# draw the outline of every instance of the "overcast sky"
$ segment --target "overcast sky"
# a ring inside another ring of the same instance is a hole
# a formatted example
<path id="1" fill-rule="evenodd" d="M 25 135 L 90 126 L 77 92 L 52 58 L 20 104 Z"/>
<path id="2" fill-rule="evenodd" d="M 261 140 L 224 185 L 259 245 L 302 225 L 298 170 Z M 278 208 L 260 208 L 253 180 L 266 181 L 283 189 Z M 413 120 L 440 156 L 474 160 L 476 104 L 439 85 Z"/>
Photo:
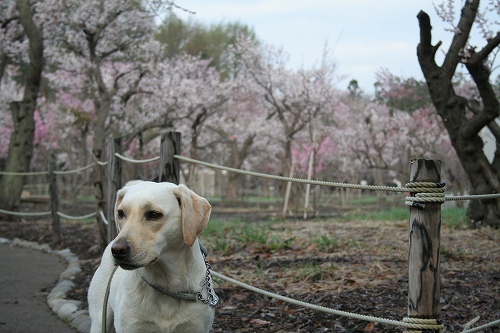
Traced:
<path id="1" fill-rule="evenodd" d="M 325 42 L 333 53 L 333 57 L 337 64 L 338 73 L 348 77 L 338 85 L 344 89 L 352 78 L 358 80 L 360 86 L 367 94 L 372 94 L 375 80 L 375 73 L 385 67 L 392 73 L 406 78 L 411 77 L 423 79 L 416 56 L 416 48 L 419 37 L 418 22 L 416 16 L 421 9 L 430 14 L 433 27 L 433 44 L 442 39 L 441 51 L 448 47 L 452 35 L 444 30 L 445 26 L 436 14 L 432 0 L 279 0 L 177 0 L 177 4 L 197 13 L 188 14 L 175 11 L 183 18 L 191 17 L 206 23 L 230 22 L 239 21 L 252 27 L 260 39 L 268 43 L 283 47 L 290 57 L 289 67 L 294 68 L 304 67 L 309 68 L 320 61 Z"/>

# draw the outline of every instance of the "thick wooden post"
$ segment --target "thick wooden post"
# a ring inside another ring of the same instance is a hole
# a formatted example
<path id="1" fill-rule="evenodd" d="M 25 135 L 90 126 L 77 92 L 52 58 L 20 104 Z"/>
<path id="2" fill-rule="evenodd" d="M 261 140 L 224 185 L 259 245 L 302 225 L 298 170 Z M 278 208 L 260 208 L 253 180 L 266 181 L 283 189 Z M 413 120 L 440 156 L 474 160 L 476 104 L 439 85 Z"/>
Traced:
<path id="1" fill-rule="evenodd" d="M 55 172 L 54 174 L 55 168 L 55 161 L 56 159 L 54 155 L 51 155 L 51 158 L 48 164 L 48 178 L 49 188 L 50 202 L 50 206 L 52 221 L 52 231 L 55 241 L 58 242 L 61 240 L 62 236 L 60 220 L 58 213 L 59 207 L 58 195 L 57 182 L 57 178 Z"/>
<path id="2" fill-rule="evenodd" d="M 108 142 L 108 170 L 107 193 L 107 210 L 106 215 L 108 220 L 107 231 L 107 243 L 111 242 L 117 235 L 117 231 L 114 216 L 114 208 L 117 190 L 122 187 L 122 161 L 114 155 L 117 153 L 122 154 L 121 143 L 121 138 L 110 139 Z"/>
<path id="3" fill-rule="evenodd" d="M 158 182 L 170 182 L 176 184 L 180 184 L 180 161 L 174 158 L 174 155 L 180 155 L 181 151 L 181 132 L 164 132 L 161 136 L 160 159 L 160 166 L 158 178 Z"/>
<path id="4" fill-rule="evenodd" d="M 441 203 L 425 203 L 425 208 L 410 207 L 409 235 L 409 279 L 408 312 L 409 317 L 424 319 L 439 319 L 440 313 L 440 238 L 441 216 Z M 441 181 L 441 161 L 433 160 L 418 159 L 411 161 L 410 172 L 410 182 L 432 182 L 437 183 Z"/>

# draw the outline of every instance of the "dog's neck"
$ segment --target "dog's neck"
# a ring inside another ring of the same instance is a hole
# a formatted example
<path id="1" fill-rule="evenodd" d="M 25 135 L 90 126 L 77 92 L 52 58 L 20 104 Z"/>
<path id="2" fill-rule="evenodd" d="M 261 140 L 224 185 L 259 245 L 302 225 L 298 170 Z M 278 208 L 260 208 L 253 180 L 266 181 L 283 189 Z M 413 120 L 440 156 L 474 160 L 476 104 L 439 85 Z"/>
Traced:
<path id="1" fill-rule="evenodd" d="M 200 284 L 205 278 L 207 269 L 203 255 L 200 249 L 198 238 L 192 246 L 184 244 L 176 250 L 174 255 L 171 254 L 167 257 L 161 257 L 154 263 L 136 270 L 138 274 L 149 283 L 160 287 L 175 293 L 175 292 L 198 291 L 200 288 Z"/>

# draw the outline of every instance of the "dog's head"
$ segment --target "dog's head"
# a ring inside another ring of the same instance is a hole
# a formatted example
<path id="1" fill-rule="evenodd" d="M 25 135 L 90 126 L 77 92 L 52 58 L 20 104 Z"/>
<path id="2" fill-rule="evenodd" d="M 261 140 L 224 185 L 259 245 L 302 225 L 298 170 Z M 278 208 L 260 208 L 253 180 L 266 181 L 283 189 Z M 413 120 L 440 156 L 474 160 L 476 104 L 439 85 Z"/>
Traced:
<path id="1" fill-rule="evenodd" d="M 135 269 L 156 262 L 165 252 L 178 250 L 185 246 L 192 246 L 208 222 L 210 214 L 211 207 L 207 200 L 199 196 L 184 185 L 177 185 L 170 183 L 157 183 L 145 181 L 130 181 L 118 192 L 115 207 L 115 217 L 118 235 L 113 242 L 111 249 L 116 264 L 125 269 Z"/>

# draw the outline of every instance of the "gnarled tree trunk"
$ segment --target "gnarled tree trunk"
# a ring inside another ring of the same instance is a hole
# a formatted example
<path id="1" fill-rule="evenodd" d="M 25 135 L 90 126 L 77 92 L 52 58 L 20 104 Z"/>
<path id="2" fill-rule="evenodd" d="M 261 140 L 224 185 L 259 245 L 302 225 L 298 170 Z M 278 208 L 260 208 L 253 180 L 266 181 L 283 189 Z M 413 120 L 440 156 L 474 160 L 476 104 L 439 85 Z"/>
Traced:
<path id="1" fill-rule="evenodd" d="M 420 27 L 420 42 L 417 49 L 418 60 L 426 80 L 431 98 L 438 113 L 442 119 L 462 165 L 470 181 L 472 194 L 481 194 L 500 193 L 500 136 L 500 127 L 495 121 L 500 113 L 500 105 L 490 81 L 490 70 L 486 62 L 489 55 L 500 43 L 500 32 L 493 38 L 489 39 L 485 47 L 476 53 L 473 49 L 467 50 L 470 55 L 466 59 L 463 52 L 467 46 L 467 42 L 479 5 L 479 0 L 466 1 L 462 11 L 457 30 L 442 65 L 438 66 L 435 60 L 435 54 L 441 43 L 431 44 L 431 27 L 429 15 L 422 11 L 417 16 Z M 500 227 L 500 199 L 491 199 L 471 202 L 468 209 L 468 215 L 471 226 L 482 224 Z M 452 78 L 459 63 L 464 63 L 475 83 L 480 94 L 481 102 L 469 101 L 465 97 L 457 95 L 452 84 Z M 489 162 L 483 150 L 484 143 L 479 134 L 484 127 L 488 127 L 496 138 L 497 146 L 493 162 Z"/>
<path id="2" fill-rule="evenodd" d="M 29 59 L 28 70 L 25 79 L 23 100 L 19 102 L 14 102 L 10 104 L 14 129 L 11 136 L 9 149 L 5 171 L 10 172 L 25 172 L 29 171 L 33 150 L 34 133 L 35 127 L 34 115 L 38 93 L 40 89 L 44 60 L 43 34 L 41 29 L 34 23 L 29 1 L 25 0 L 17 0 L 17 7 L 19 14 L 19 19 L 29 40 Z M 17 210 L 25 180 L 23 176 L 10 175 L 6 175 L 1 178 L 0 187 L 0 207 L 4 209 L 13 211 Z"/>

